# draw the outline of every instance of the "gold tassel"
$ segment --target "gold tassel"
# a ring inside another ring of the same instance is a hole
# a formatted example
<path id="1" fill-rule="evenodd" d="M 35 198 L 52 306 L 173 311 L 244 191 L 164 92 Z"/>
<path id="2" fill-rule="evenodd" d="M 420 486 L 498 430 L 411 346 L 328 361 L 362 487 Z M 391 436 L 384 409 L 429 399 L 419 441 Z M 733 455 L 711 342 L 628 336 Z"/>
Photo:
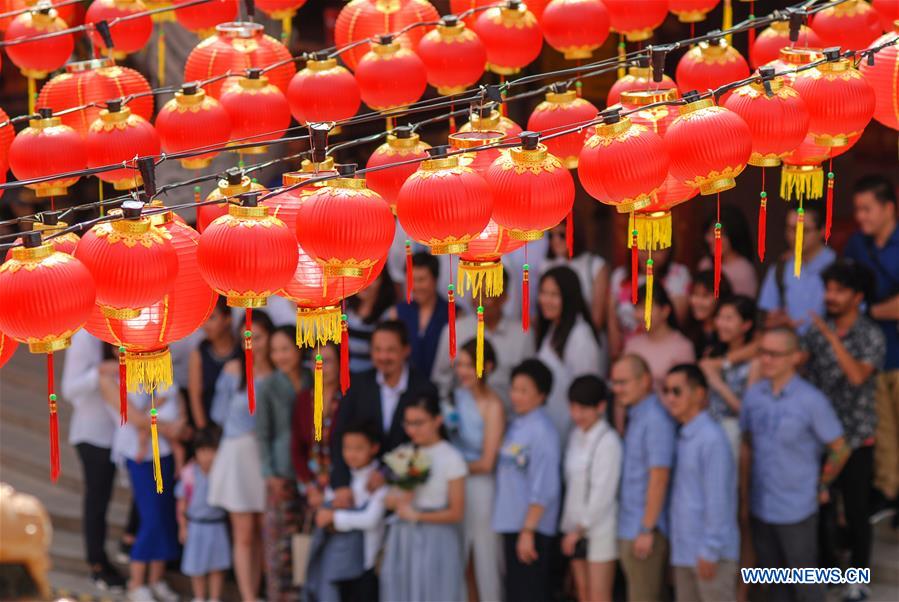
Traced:
<path id="1" fill-rule="evenodd" d="M 159 27 L 157 53 L 157 74 L 158 84 L 160 87 L 165 85 L 166 50 L 166 36 L 162 25 L 160 22 Z"/>
<path id="2" fill-rule="evenodd" d="M 617 54 L 618 64 L 617 75 L 618 79 L 625 77 L 627 72 L 625 64 L 626 58 L 626 45 L 623 34 L 619 34 L 619 40 L 617 48 Z"/>
<path id="3" fill-rule="evenodd" d="M 646 289 L 644 303 L 644 316 L 645 328 L 648 332 L 651 328 L 652 303 L 654 279 L 653 270 L 653 260 L 649 258 L 646 265 Z"/>
<path id="4" fill-rule="evenodd" d="M 722 30 L 727 30 L 733 27 L 733 13 L 732 0 L 724 0 L 722 23 Z M 732 34 L 728 34 L 726 38 L 728 44 L 732 46 Z"/>
<path id="5" fill-rule="evenodd" d="M 159 447 L 157 423 L 157 418 L 158 410 L 153 406 L 150 411 L 151 419 L 151 433 L 154 477 L 157 495 L 163 493 L 163 480 L 161 470 L 161 463 L 159 451 Z M 155 400 L 152 402 L 155 404 Z"/>
<path id="6" fill-rule="evenodd" d="M 323 376 L 322 357 L 320 353 L 316 355 L 314 373 L 314 437 L 315 441 L 321 441 L 322 437 L 323 411 Z"/>
<path id="7" fill-rule="evenodd" d="M 341 340 L 340 309 L 337 305 L 320 308 L 306 308 L 298 307 L 297 312 L 297 326 L 296 343 L 298 347 L 306 347 L 311 348 L 320 345 L 325 345 L 331 342 L 339 344 Z"/>
<path id="8" fill-rule="evenodd" d="M 283 16 L 282 19 L 282 33 L 281 35 L 283 44 L 289 46 L 290 39 L 292 34 L 292 23 L 293 13 Z"/>
<path id="9" fill-rule="evenodd" d="M 478 378 L 481 378 L 483 374 L 484 352 L 484 310 L 483 306 L 478 306 L 477 311 L 476 349 L 476 371 Z"/>
<path id="10" fill-rule="evenodd" d="M 650 213 L 631 213 L 629 217 L 628 233 L 637 232 L 636 242 L 638 250 L 659 250 L 671 247 L 672 233 L 672 220 L 670 211 L 661 211 Z M 628 239 L 628 249 L 633 245 L 633 238 L 631 235 Z"/>
<path id="11" fill-rule="evenodd" d="M 795 235 L 794 262 L 794 277 L 799 278 L 801 274 L 802 262 L 802 255 L 804 232 L 804 210 L 800 203 L 800 207 L 797 211 L 798 217 Z"/>
<path id="12" fill-rule="evenodd" d="M 821 199 L 824 193 L 824 174 L 821 166 L 796 166 L 784 165 L 782 169 L 780 193 L 782 199 L 789 201 L 795 197 L 799 201 L 811 199 Z"/>
<path id="13" fill-rule="evenodd" d="M 168 347 L 158 351 L 144 352 L 125 351 L 125 357 L 127 380 L 127 391 L 132 392 L 137 392 L 141 390 L 148 393 L 152 393 L 158 388 L 166 389 L 173 384 L 173 375 L 172 360 Z"/>
<path id="14" fill-rule="evenodd" d="M 480 298 L 483 294 L 489 297 L 497 297 L 503 294 L 503 266 L 501 261 L 492 261 L 480 262 L 460 260 L 458 269 L 457 280 L 459 284 L 457 291 L 458 296 L 464 296 L 465 290 L 470 290 L 473 298 Z"/>
<path id="15" fill-rule="evenodd" d="M 35 106 L 37 93 L 36 86 L 36 80 L 31 77 L 27 77 L 27 84 L 28 108 L 29 115 L 35 115 Z"/>

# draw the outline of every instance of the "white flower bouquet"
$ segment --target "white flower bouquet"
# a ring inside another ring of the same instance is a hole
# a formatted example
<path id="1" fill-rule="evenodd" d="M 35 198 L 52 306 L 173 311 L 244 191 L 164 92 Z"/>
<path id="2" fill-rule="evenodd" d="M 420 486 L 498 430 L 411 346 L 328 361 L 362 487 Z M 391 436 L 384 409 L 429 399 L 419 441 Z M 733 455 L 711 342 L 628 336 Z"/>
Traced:
<path id="1" fill-rule="evenodd" d="M 403 490 L 409 491 L 422 484 L 427 480 L 431 466 L 431 459 L 425 452 L 411 445 L 403 445 L 384 455 L 383 460 L 389 471 L 389 482 Z"/>

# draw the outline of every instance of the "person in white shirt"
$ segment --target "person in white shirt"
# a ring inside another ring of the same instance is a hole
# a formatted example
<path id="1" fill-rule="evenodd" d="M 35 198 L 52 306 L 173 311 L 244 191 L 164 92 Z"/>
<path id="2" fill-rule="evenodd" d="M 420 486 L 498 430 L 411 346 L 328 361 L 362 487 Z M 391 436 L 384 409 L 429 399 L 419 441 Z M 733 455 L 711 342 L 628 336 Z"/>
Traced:
<path id="1" fill-rule="evenodd" d="M 317 511 L 315 521 L 319 528 L 333 527 L 337 532 L 362 531 L 364 539 L 364 573 L 358 578 L 336 583 L 342 600 L 377 600 L 379 584 L 375 569 L 384 534 L 385 499 L 388 489 L 386 484 L 370 492 L 368 485 L 370 475 L 379 469 L 378 454 L 380 437 L 377 430 L 366 424 L 348 426 L 342 437 L 343 458 L 350 470 L 351 476 L 350 486 L 353 494 L 353 509 L 322 508 Z"/>
<path id="2" fill-rule="evenodd" d="M 589 375 L 575 378 L 568 391 L 570 415 L 575 426 L 569 439 L 564 462 L 564 473 L 566 489 L 560 528 L 564 534 L 561 544 L 562 553 L 573 558 L 571 564 L 579 602 L 604 602 L 612 599 L 617 553 L 616 527 L 618 483 L 621 469 L 622 445 L 619 435 L 604 419 L 611 393 L 602 379 Z"/>

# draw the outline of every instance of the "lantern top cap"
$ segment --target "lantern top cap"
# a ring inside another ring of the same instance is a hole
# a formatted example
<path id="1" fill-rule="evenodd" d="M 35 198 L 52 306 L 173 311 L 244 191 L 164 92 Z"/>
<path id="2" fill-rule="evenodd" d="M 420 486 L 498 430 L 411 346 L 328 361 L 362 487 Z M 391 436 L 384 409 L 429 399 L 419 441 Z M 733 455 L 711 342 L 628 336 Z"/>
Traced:
<path id="1" fill-rule="evenodd" d="M 38 262 L 54 254 L 56 251 L 53 245 L 49 242 L 43 242 L 40 231 L 30 231 L 22 233 L 22 245 L 11 248 L 12 259 L 23 262 Z"/>
<path id="2" fill-rule="evenodd" d="M 242 207 L 253 208 L 258 207 L 259 203 L 259 197 L 260 195 L 258 191 L 251 191 L 253 190 L 243 193 L 239 196 L 239 200 Z"/>
<path id="3" fill-rule="evenodd" d="M 190 82 L 182 84 L 181 93 L 185 95 L 196 95 L 200 90 L 199 84 L 196 82 Z"/>
<path id="4" fill-rule="evenodd" d="M 235 22 L 223 23 L 216 26 L 216 31 L 220 36 L 228 38 L 237 38 L 246 39 L 264 35 L 264 29 L 263 25 L 251 22 L 243 22 L 239 21 Z"/>
<path id="5" fill-rule="evenodd" d="M 121 208 L 124 219 L 129 220 L 137 220 L 141 219 L 144 202 L 139 200 L 131 199 L 123 202 Z"/>
<path id="6" fill-rule="evenodd" d="M 620 101 L 629 105 L 638 106 L 644 106 L 660 102 L 673 100 L 677 98 L 677 91 L 674 87 L 664 89 L 649 89 L 622 91 L 620 95 Z"/>
<path id="7" fill-rule="evenodd" d="M 390 56 L 397 53 L 402 49 L 401 44 L 388 34 L 380 36 L 371 45 L 371 49 L 370 51 L 379 56 Z"/>
<path id="8" fill-rule="evenodd" d="M 853 64 L 850 59 L 841 57 L 830 62 L 827 62 L 817 66 L 818 71 L 825 73 L 845 72 L 851 69 Z"/>
<path id="9" fill-rule="evenodd" d="M 231 168 L 226 171 L 226 177 L 225 179 L 227 184 L 232 186 L 241 184 L 242 181 L 245 176 L 242 171 L 238 168 Z"/>
<path id="10" fill-rule="evenodd" d="M 449 169 L 459 166 L 459 156 L 447 154 L 449 147 L 445 145 L 440 145 L 427 149 L 430 158 L 421 163 L 419 169 L 422 171 L 434 171 L 442 169 Z"/>
<path id="11" fill-rule="evenodd" d="M 454 150 L 465 150 L 499 142 L 505 137 L 502 132 L 490 130 L 459 132 L 449 135 L 448 139 L 450 147 Z"/>
<path id="12" fill-rule="evenodd" d="M 780 49 L 779 58 L 783 62 L 794 65 L 804 65 L 813 62 L 822 58 L 823 54 L 817 50 L 784 47 Z"/>
<path id="13" fill-rule="evenodd" d="M 41 213 L 42 221 L 40 222 L 34 222 L 35 227 L 39 224 L 42 226 L 55 226 L 59 225 L 60 221 L 59 219 L 60 213 L 59 211 L 46 211 Z"/>
<path id="14" fill-rule="evenodd" d="M 700 53 L 705 57 L 720 57 L 727 53 L 731 47 L 727 42 L 725 38 L 717 38 L 719 39 L 700 42 L 698 46 Z"/>
<path id="15" fill-rule="evenodd" d="M 689 114 L 703 109 L 715 107 L 716 105 L 714 99 L 710 98 L 694 99 L 685 95 L 684 99 L 689 101 L 686 104 L 679 107 L 679 112 L 681 116 Z"/>
<path id="16" fill-rule="evenodd" d="M 460 21 L 456 15 L 449 14 L 441 17 L 440 21 L 440 25 L 449 28 L 455 27 L 459 25 Z"/>
<path id="17" fill-rule="evenodd" d="M 554 86 L 552 90 L 546 93 L 545 98 L 546 102 L 554 104 L 561 104 L 573 102 L 577 99 L 577 94 L 575 90 L 571 90 L 563 86 L 558 87 Z"/>
<path id="18" fill-rule="evenodd" d="M 337 66 L 337 58 L 329 58 L 325 55 L 321 53 L 316 53 L 313 57 L 307 61 L 306 68 L 312 71 L 325 71 L 333 68 Z"/>
<path id="19" fill-rule="evenodd" d="M 521 148 L 530 151 L 535 150 L 539 147 L 540 137 L 537 132 L 529 131 L 525 131 L 520 134 Z"/>
<path id="20" fill-rule="evenodd" d="M 324 161 L 311 161 L 306 159 L 301 162 L 301 170 L 305 173 L 312 173 L 326 171 L 335 171 L 334 162 L 333 157 L 325 157 Z"/>
<path id="21" fill-rule="evenodd" d="M 616 110 L 615 115 L 616 119 L 612 121 L 609 120 L 604 117 L 604 122 L 596 126 L 595 131 L 597 136 L 612 137 L 619 136 L 631 128 L 633 122 L 627 117 L 619 117 Z"/>
<path id="22" fill-rule="evenodd" d="M 341 178 L 354 178 L 356 174 L 357 164 L 353 163 L 346 163 L 342 164 L 336 164 L 336 170 Z"/>
<path id="23" fill-rule="evenodd" d="M 113 58 L 105 57 L 103 58 L 99 58 L 81 61 L 70 62 L 65 66 L 66 72 L 70 74 L 77 73 L 81 73 L 103 68 L 114 66 Z"/>

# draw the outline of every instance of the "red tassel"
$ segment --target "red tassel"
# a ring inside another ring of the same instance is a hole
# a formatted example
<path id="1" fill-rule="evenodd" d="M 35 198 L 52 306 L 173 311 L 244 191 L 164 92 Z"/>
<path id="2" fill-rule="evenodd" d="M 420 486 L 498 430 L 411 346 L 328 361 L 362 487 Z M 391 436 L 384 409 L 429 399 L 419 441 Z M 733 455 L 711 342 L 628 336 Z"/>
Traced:
<path id="1" fill-rule="evenodd" d="M 722 226 L 720 222 L 715 224 L 715 238 L 714 261 L 714 296 L 716 300 L 719 296 L 722 262 L 722 247 L 721 232 Z"/>
<path id="2" fill-rule="evenodd" d="M 631 256 L 631 296 L 632 304 L 636 304 L 638 300 L 638 279 L 639 275 L 638 256 L 638 231 L 634 229 L 632 233 Z"/>
<path id="3" fill-rule="evenodd" d="M 765 262 L 766 246 L 767 198 L 766 192 L 762 191 L 760 194 L 760 203 L 758 221 L 758 257 L 761 262 Z"/>
<path id="4" fill-rule="evenodd" d="M 252 415 L 255 413 L 256 405 L 254 379 L 252 339 L 252 309 L 247 307 L 245 317 L 245 324 L 244 339 L 246 387 L 247 391 L 249 413 Z"/>
<path id="5" fill-rule="evenodd" d="M 47 387 L 48 393 L 49 427 L 50 467 L 50 478 L 55 483 L 58 479 L 60 471 L 59 430 L 57 408 L 57 396 L 54 391 L 54 363 L 53 352 L 47 354 Z"/>
<path id="6" fill-rule="evenodd" d="M 752 48 L 755 42 L 756 37 L 756 33 L 755 28 L 750 28 L 748 31 L 748 44 L 749 48 Z M 750 20 L 755 19 L 754 10 L 754 0 L 751 0 L 749 4 L 749 14 L 748 16 Z"/>
<path id="7" fill-rule="evenodd" d="M 454 284 L 448 284 L 448 318 L 449 340 L 449 356 L 451 360 L 455 359 L 457 350 L 456 341 L 456 310 L 454 288 Z"/>
<path id="8" fill-rule="evenodd" d="M 833 201 L 835 181 L 835 174 L 830 170 L 827 175 L 828 180 L 827 182 L 826 205 L 825 236 L 825 243 L 827 243 L 831 234 L 832 223 Z M 832 159 L 831 161 L 831 169 L 832 167 Z"/>
<path id="9" fill-rule="evenodd" d="M 406 240 L 405 244 L 406 260 L 406 302 L 411 304 L 412 298 L 413 269 L 412 256 L 411 241 Z"/>
<path id="10" fill-rule="evenodd" d="M 522 314 L 522 328 L 524 332 L 528 332 L 530 319 L 530 306 L 529 299 L 530 295 L 529 284 L 529 265 L 524 263 L 523 268 L 522 293 L 522 302 L 521 306 Z"/>
<path id="11" fill-rule="evenodd" d="M 127 372 L 125 356 L 127 350 L 121 345 L 118 350 L 119 372 L 119 390 L 120 412 L 120 425 L 125 425 L 127 422 L 128 407 L 127 396 Z"/>
<path id="12" fill-rule="evenodd" d="M 341 318 L 340 370 L 340 385 L 342 394 L 346 393 L 350 385 L 349 350 L 349 343 L 347 319 L 347 315 L 342 313 Z"/>
<path id="13" fill-rule="evenodd" d="M 574 254 L 574 240 L 573 219 L 573 208 L 569 212 L 566 221 L 566 236 L 567 250 L 569 259 L 573 258 Z"/>

